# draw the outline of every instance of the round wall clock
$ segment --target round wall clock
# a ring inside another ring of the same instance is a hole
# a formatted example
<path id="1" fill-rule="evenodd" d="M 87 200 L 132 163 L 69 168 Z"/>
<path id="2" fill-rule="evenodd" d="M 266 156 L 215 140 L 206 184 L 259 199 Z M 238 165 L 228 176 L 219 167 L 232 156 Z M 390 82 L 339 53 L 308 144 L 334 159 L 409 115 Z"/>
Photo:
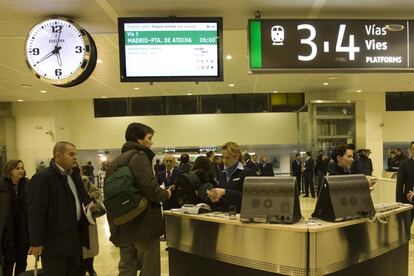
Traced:
<path id="1" fill-rule="evenodd" d="M 70 87 L 81 83 L 89 77 L 95 68 L 97 59 L 97 52 L 95 44 L 88 32 L 72 21 L 68 19 L 59 17 L 55 17 L 41 22 L 32 28 L 27 37 L 25 45 L 25 49 L 26 61 L 30 69 L 34 72 L 37 77 L 46 82 L 61 87 Z"/>

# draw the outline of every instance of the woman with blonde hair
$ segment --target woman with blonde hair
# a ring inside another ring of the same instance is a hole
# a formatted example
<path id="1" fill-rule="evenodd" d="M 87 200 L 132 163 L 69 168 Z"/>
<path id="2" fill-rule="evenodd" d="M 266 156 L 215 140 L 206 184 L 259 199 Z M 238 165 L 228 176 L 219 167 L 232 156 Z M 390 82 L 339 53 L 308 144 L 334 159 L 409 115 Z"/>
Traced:
<path id="1" fill-rule="evenodd" d="M 16 276 L 25 271 L 27 264 L 27 254 L 29 247 L 29 239 L 25 198 L 25 188 L 29 180 L 25 176 L 24 163 L 20 160 L 11 160 L 6 163 L 3 173 L 3 176 L 0 181 L 0 264 L 4 276 L 11 276 L 14 268 L 14 275 Z"/>
<path id="2" fill-rule="evenodd" d="M 241 206 L 243 186 L 245 175 L 245 171 L 243 165 L 243 157 L 239 146 L 234 142 L 227 142 L 221 147 L 222 151 L 222 157 L 224 165 L 224 170 L 220 176 L 218 188 L 214 188 L 208 191 L 208 196 L 213 203 L 218 203 L 221 210 L 226 211 L 232 206 L 236 207 L 237 212 L 240 212 Z"/>

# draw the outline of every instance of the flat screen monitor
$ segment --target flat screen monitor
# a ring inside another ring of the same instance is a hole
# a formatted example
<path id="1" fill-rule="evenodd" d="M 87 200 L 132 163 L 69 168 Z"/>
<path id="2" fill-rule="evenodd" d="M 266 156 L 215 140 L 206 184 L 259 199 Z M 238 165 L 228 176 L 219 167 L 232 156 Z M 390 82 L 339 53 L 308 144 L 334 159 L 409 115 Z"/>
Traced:
<path id="1" fill-rule="evenodd" d="M 240 217 L 240 221 L 245 222 L 274 223 L 295 223 L 302 217 L 301 214 L 298 195 L 296 188 L 296 177 L 290 177 L 278 176 L 276 177 L 246 177 L 243 186 L 242 203 Z"/>
<path id="2" fill-rule="evenodd" d="M 175 81 L 223 81 L 222 53 L 223 37 L 222 17 L 181 18 L 175 17 L 166 18 L 118 18 L 118 28 L 120 59 L 120 74 L 121 82 L 152 82 Z"/>
<path id="3" fill-rule="evenodd" d="M 336 176 L 325 176 L 321 191 L 318 198 L 312 217 L 334 222 L 369 217 L 374 215 L 375 211 L 370 192 L 367 178 L 363 175 L 338 175 Z"/>

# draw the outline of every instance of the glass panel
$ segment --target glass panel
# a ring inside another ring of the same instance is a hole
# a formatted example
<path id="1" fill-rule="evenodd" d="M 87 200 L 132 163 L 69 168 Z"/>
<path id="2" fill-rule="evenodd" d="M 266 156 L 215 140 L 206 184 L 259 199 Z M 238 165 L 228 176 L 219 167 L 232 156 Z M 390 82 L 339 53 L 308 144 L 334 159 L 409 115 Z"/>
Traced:
<path id="1" fill-rule="evenodd" d="M 267 112 L 268 110 L 268 94 L 253 94 L 253 112 Z"/>
<path id="2" fill-rule="evenodd" d="M 174 97 L 167 97 L 166 100 L 167 110 L 167 114 L 197 114 L 197 96 L 176 96 Z"/>
<path id="3" fill-rule="evenodd" d="M 400 98 L 401 93 L 397 92 L 386 92 L 386 111 L 397 111 L 401 109 L 401 105 L 400 102 L 401 96 Z"/>
<path id="4" fill-rule="evenodd" d="M 95 117 L 111 117 L 112 115 L 112 110 L 111 103 L 109 99 L 94 99 L 94 105 Z"/>
<path id="5" fill-rule="evenodd" d="M 120 98 L 116 99 L 109 99 L 111 100 L 112 110 L 112 116 L 127 116 L 127 108 L 128 98 Z"/>

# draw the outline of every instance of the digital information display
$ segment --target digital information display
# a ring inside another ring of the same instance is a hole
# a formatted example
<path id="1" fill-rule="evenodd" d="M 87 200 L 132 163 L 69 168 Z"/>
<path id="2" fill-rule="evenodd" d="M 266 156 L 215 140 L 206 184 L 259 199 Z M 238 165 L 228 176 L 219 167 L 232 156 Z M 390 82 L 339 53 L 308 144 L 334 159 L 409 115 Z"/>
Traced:
<path id="1" fill-rule="evenodd" d="M 183 77 L 204 76 L 219 77 L 219 45 L 218 22 L 160 22 L 158 23 L 124 23 L 125 70 L 125 77 Z"/>
<path id="2" fill-rule="evenodd" d="M 272 70 L 290 71 L 325 70 L 351 71 L 355 70 L 370 71 L 414 71 L 414 21 L 408 20 L 310 20 L 284 19 L 280 20 L 266 19 L 264 20 L 249 20 L 249 65 L 251 71 Z"/>

